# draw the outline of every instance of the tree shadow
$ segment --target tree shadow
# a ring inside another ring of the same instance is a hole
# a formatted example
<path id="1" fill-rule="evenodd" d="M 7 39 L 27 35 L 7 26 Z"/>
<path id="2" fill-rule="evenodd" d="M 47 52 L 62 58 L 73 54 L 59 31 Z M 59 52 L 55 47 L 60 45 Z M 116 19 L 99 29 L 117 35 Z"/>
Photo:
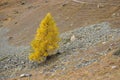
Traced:
<path id="1" fill-rule="evenodd" d="M 62 53 L 58 52 L 56 54 L 49 56 L 47 56 L 46 60 L 43 62 L 38 65 L 40 66 L 49 65 L 53 63 L 58 60 L 58 59 L 61 54 Z"/>

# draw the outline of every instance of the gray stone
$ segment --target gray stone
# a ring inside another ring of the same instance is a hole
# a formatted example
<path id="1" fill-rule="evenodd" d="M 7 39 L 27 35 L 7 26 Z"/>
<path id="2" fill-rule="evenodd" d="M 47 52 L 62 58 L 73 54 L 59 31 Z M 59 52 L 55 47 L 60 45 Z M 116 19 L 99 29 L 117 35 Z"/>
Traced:
<path id="1" fill-rule="evenodd" d="M 26 73 L 22 74 L 21 73 L 20 78 L 26 77 L 29 77 L 33 75 L 31 74 L 24 74 Z"/>

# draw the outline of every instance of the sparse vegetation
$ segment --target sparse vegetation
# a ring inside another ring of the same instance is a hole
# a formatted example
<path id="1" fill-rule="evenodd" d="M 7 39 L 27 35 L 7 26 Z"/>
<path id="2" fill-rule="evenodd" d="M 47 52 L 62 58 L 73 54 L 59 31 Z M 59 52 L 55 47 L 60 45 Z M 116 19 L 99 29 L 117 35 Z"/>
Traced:
<path id="1" fill-rule="evenodd" d="M 58 28 L 57 27 L 54 20 L 53 19 L 50 13 L 48 13 L 44 19 L 42 21 L 39 28 L 38 27 L 36 35 L 34 39 L 31 43 L 31 48 L 32 46 L 33 52 L 29 55 L 29 59 L 33 61 L 37 61 L 40 62 L 45 60 L 47 56 L 49 56 L 53 54 L 54 50 L 58 48 L 59 36 Z"/>

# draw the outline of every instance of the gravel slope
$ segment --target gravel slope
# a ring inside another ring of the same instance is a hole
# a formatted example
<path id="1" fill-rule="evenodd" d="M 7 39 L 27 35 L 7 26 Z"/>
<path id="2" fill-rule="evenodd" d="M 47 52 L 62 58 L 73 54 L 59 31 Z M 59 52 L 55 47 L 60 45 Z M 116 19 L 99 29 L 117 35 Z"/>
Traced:
<path id="1" fill-rule="evenodd" d="M 99 51 L 97 55 L 93 54 L 85 54 L 84 51 L 85 51 L 90 47 L 95 47 L 96 44 L 101 43 L 106 43 L 110 41 L 115 41 L 119 39 L 120 39 L 120 28 L 114 29 L 113 30 L 110 26 L 110 23 L 106 22 L 102 22 L 102 23 L 79 28 L 74 30 L 63 33 L 59 36 L 61 36 L 61 39 L 59 51 L 62 54 L 58 54 L 50 58 L 50 60 L 44 63 L 39 67 L 41 68 L 40 71 L 44 74 L 54 73 L 59 70 L 65 70 L 71 68 L 69 67 L 79 68 L 90 65 L 91 64 L 99 60 L 100 55 L 103 55 L 107 53 L 107 50 L 105 50 L 100 52 Z M 32 64 L 30 63 L 29 62 L 27 57 L 29 53 L 29 46 L 16 46 L 10 45 L 7 41 L 10 39 L 2 35 L 4 35 L 9 30 L 2 28 L 0 30 L 0 36 L 3 38 L 0 38 L 0 58 L 2 59 L 0 62 L 0 77 L 1 79 L 5 77 L 14 77 L 17 75 L 16 73 L 24 69 L 26 70 L 37 67 L 39 66 L 36 64 L 33 65 L 33 62 Z M 75 40 L 73 41 L 71 41 L 71 37 L 74 35 L 75 36 Z M 88 60 L 86 62 L 86 59 L 90 59 Z M 66 66 L 66 63 L 70 63 L 68 64 Z M 12 72 L 15 70 L 16 70 L 14 73 Z M 82 52 L 79 51 L 83 50 L 82 51 Z M 56 67 L 54 66 L 57 65 Z M 5 55 L 5 59 L 4 57 Z M 7 71 L 7 75 L 6 73 Z M 52 63 L 53 62 L 55 63 Z"/>

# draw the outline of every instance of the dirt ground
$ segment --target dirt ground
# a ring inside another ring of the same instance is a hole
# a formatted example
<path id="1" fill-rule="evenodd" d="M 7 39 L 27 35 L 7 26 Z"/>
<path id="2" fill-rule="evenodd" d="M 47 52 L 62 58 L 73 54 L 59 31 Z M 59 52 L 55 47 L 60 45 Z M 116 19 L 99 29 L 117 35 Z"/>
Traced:
<path id="1" fill-rule="evenodd" d="M 49 1 L 37 0 L 16 0 L 18 1 L 12 0 L 8 0 L 10 1 L 5 0 L 1 0 L 0 13 L 0 17 L 1 27 L 6 27 L 10 29 L 9 33 L 6 35 L 12 37 L 12 39 L 8 41 L 12 44 L 19 45 L 28 45 L 31 40 L 33 39 L 36 29 L 40 23 L 40 22 L 45 15 L 49 12 L 52 14 L 59 28 L 60 32 L 64 32 L 76 28 L 83 26 L 87 26 L 88 25 L 107 21 L 111 23 L 112 27 L 119 27 L 120 17 L 120 0 L 98 0 L 63 0 L 57 1 L 53 0 Z M 26 36 L 31 35 L 28 37 Z"/>
<path id="2" fill-rule="evenodd" d="M 44 80 L 119 80 L 120 76 L 120 53 L 119 55 L 120 50 L 118 47 L 118 46 L 120 43 L 120 41 L 112 41 L 114 42 L 109 42 L 103 45 L 99 44 L 96 44 L 96 48 L 91 47 L 87 50 L 85 51 L 81 51 L 81 53 L 86 53 L 86 55 L 92 55 L 90 54 L 95 55 L 96 55 L 96 59 L 97 57 L 97 52 L 101 52 L 105 50 L 109 47 L 111 43 L 115 44 L 111 46 L 111 50 L 107 54 L 100 57 L 99 57 L 98 61 L 91 64 L 87 66 L 81 68 L 77 68 L 77 69 L 74 67 L 68 67 L 68 69 L 62 70 L 58 70 L 52 74 L 53 73 L 44 74 L 39 70 L 41 70 L 40 68 L 42 67 L 32 70 L 28 71 L 30 75 L 31 73 L 32 75 L 31 77 L 21 78 L 19 76 L 13 79 L 7 79 L 10 80 L 41 80 L 39 79 Z M 79 58 L 83 55 L 77 55 L 77 57 L 74 57 L 70 58 L 74 60 L 74 58 Z M 85 60 L 86 61 L 91 59 L 93 57 L 86 57 Z M 45 67 L 48 69 L 51 69 L 52 66 L 50 64 L 49 67 Z M 74 61 L 69 62 L 71 63 L 67 63 L 65 64 L 70 64 L 72 65 Z M 20 73 L 25 73 L 24 71 Z M 94 57 L 93 59 L 95 59 L 95 56 Z M 52 63 L 55 64 L 57 63 Z M 116 55 L 117 53 L 118 55 Z"/>
<path id="3" fill-rule="evenodd" d="M 51 13 L 55 20 L 60 31 L 60 33 L 64 32 L 81 27 L 85 26 L 102 22 L 107 22 L 111 23 L 111 27 L 114 28 L 120 28 L 120 0 L 0 0 L 0 28 L 5 28 L 9 29 L 9 32 L 3 36 L 9 37 L 9 44 L 16 46 L 25 45 L 23 46 L 29 45 L 30 42 L 33 38 L 37 28 L 39 26 L 40 22 L 45 15 L 49 12 Z M 79 77 L 83 77 L 80 80 L 119 80 L 120 78 L 120 57 L 112 55 L 116 49 L 117 48 L 113 48 L 109 54 L 101 57 L 100 61 L 89 66 L 76 70 L 72 69 L 68 71 L 66 75 L 57 75 L 49 78 L 49 80 L 79 80 L 79 78 Z M 28 72 L 33 74 L 31 78 L 31 80 L 45 80 L 46 76 L 42 75 L 41 72 L 37 73 L 36 70 L 32 70 Z M 14 79 L 9 79 L 12 80 L 29 80 L 29 78 L 18 78 L 18 77 Z M 99 47 L 102 45 L 98 45 Z"/>

